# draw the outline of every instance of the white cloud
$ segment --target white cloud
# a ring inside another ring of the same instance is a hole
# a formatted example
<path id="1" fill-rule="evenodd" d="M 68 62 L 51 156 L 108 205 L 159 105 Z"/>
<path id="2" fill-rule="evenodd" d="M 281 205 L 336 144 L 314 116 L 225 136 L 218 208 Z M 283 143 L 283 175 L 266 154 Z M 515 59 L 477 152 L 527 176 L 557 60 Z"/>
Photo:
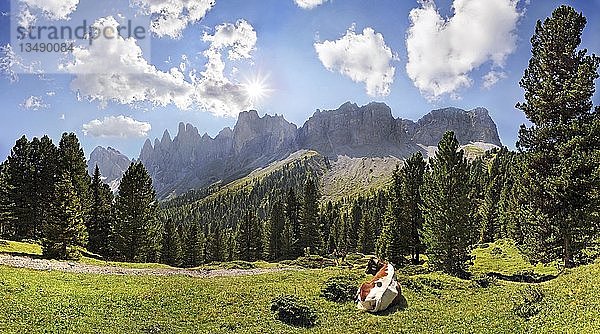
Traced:
<path id="1" fill-rule="evenodd" d="M 40 68 L 40 62 L 33 62 L 28 64 L 19 56 L 15 53 L 11 45 L 9 44 L 4 46 L 0 46 L 0 73 L 4 74 L 9 79 L 12 84 L 20 79 L 18 73 L 39 74 L 44 73 Z"/>
<path id="2" fill-rule="evenodd" d="M 394 78 L 395 70 L 391 63 L 395 58 L 390 48 L 386 45 L 382 34 L 376 32 L 371 28 L 365 28 L 362 34 L 356 34 L 353 26 L 347 32 L 345 36 L 338 40 L 334 41 L 327 41 L 314 44 L 318 56 L 323 65 L 330 71 L 337 71 L 357 82 L 362 82 L 366 84 L 366 90 L 368 95 L 375 96 L 387 96 L 390 92 L 390 86 L 393 82 Z"/>
<path id="3" fill-rule="evenodd" d="M 34 24 L 37 18 L 40 13 L 50 20 L 70 20 L 70 14 L 76 10 L 80 0 L 20 0 L 21 6 L 20 10 L 17 16 L 19 20 L 19 24 L 26 27 Z"/>
<path id="4" fill-rule="evenodd" d="M 196 83 L 196 93 L 200 105 L 218 115 L 226 115 L 235 116 L 241 111 L 250 107 L 248 98 L 242 85 L 231 81 L 225 74 L 224 52 L 227 51 L 227 58 L 231 60 L 250 59 L 257 41 L 257 36 L 252 26 L 244 20 L 240 20 L 234 24 L 228 23 L 217 26 L 213 35 L 205 33 L 202 39 L 207 42 L 211 43 L 209 48 L 203 54 L 208 60 L 200 78 L 194 79 Z M 192 76 L 196 76 L 195 71 Z"/>
<path id="5" fill-rule="evenodd" d="M 485 75 L 483 77 L 483 87 L 487 89 L 489 89 L 493 86 L 499 81 L 507 77 L 505 73 L 492 70 Z"/>
<path id="6" fill-rule="evenodd" d="M 172 103 L 183 110 L 189 108 L 193 91 L 192 85 L 184 79 L 184 74 L 176 68 L 172 68 L 169 72 L 163 72 L 147 62 L 143 57 L 141 49 L 133 38 L 125 39 L 117 35 L 116 38 L 109 39 L 102 37 L 95 40 L 89 48 L 77 47 L 72 53 L 74 60 L 69 63 L 61 65 L 62 70 L 76 75 L 71 84 L 71 88 L 92 101 L 96 100 L 105 106 L 109 100 L 124 104 L 131 104 L 148 101 L 157 106 L 164 106 Z M 102 30 L 108 27 L 116 28 L 119 23 L 112 17 L 106 17 L 95 21 L 94 26 Z"/>
<path id="7" fill-rule="evenodd" d="M 453 95 L 462 88 L 471 86 L 472 80 L 469 75 L 471 71 L 490 61 L 494 67 L 502 68 L 507 56 L 516 50 L 516 25 L 521 15 L 517 9 L 518 0 L 481 1 L 477 0 L 453 0 L 454 15 L 446 20 L 439 14 L 433 0 L 422 0 L 420 8 L 412 9 L 409 16 L 412 25 L 408 28 L 406 43 L 409 58 L 406 67 L 408 75 L 423 95 L 430 99 L 435 99 L 445 94 Z"/>
<path id="8" fill-rule="evenodd" d="M 76 75 L 70 86 L 79 95 L 93 101 L 98 101 L 105 107 L 110 100 L 122 104 L 133 104 L 149 102 L 156 106 L 172 104 L 183 110 L 197 106 L 219 116 L 234 116 L 243 110 L 249 108 L 249 101 L 241 85 L 224 75 L 225 67 L 224 58 L 226 53 L 228 59 L 232 61 L 251 58 L 257 39 L 256 33 L 251 25 L 243 19 L 234 24 L 228 23 L 217 26 L 213 35 L 205 33 L 202 39 L 210 44 L 209 48 L 203 53 L 207 60 L 204 71 L 199 73 L 194 69 L 189 70 L 186 77 L 187 65 L 172 68 L 166 72 L 160 71 L 144 59 L 141 50 L 134 39 L 124 39 L 119 36 L 113 39 L 97 38 L 89 48 L 79 47 L 72 52 L 74 59 L 61 67 L 64 71 Z M 114 18 L 108 17 L 97 20 L 94 25 L 101 29 L 108 27 L 116 28 L 118 24 Z M 183 64 L 187 62 L 187 57 L 182 57 Z"/>
<path id="9" fill-rule="evenodd" d="M 96 119 L 89 122 L 90 123 L 83 124 L 83 131 L 84 135 L 90 135 L 94 137 L 114 137 L 123 138 L 142 137 L 146 137 L 151 129 L 150 123 L 138 121 L 130 117 L 121 115 L 117 116 L 111 116 L 105 117 L 101 120 Z"/>
<path id="10" fill-rule="evenodd" d="M 140 7 L 143 13 L 153 16 L 151 27 L 151 31 L 160 37 L 168 36 L 172 38 L 180 38 L 183 31 L 188 25 L 200 21 L 211 9 L 215 4 L 215 0 L 129 0 L 132 5 Z"/>
<path id="11" fill-rule="evenodd" d="M 44 103 L 43 99 L 40 97 L 35 96 L 31 96 L 27 98 L 20 105 L 21 108 L 28 110 L 38 111 L 39 110 L 46 109 L 50 106 L 49 105 Z"/>
<path id="12" fill-rule="evenodd" d="M 323 4 L 324 3 L 328 1 L 329 0 L 294 0 L 294 1 L 298 7 L 305 9 L 311 9 Z"/>

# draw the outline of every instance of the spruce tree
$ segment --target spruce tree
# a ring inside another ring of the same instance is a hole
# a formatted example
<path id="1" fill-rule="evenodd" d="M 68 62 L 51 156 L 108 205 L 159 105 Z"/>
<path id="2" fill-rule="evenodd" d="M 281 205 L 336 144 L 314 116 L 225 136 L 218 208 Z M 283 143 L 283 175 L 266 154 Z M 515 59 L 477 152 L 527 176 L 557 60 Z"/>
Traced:
<path id="1" fill-rule="evenodd" d="M 483 198 L 479 207 L 479 213 L 481 221 L 481 232 L 479 242 L 484 243 L 494 241 L 502 237 L 502 233 L 499 218 L 498 207 L 502 190 L 502 182 L 503 180 L 500 169 L 500 153 L 496 153 L 487 163 L 488 165 L 485 171 Z"/>
<path id="2" fill-rule="evenodd" d="M 52 205 L 50 219 L 44 222 L 43 227 L 42 250 L 44 257 L 56 259 L 78 258 L 78 253 L 76 246 L 85 246 L 85 242 L 87 238 L 80 201 L 71 182 L 71 176 L 66 173 L 63 174 L 55 185 L 55 201 Z"/>
<path id="3" fill-rule="evenodd" d="M 259 221 L 254 213 L 248 210 L 240 221 L 235 235 L 235 254 L 237 259 L 245 261 L 256 261 L 261 259 L 262 251 L 262 231 Z"/>
<path id="4" fill-rule="evenodd" d="M 12 227 L 13 218 L 12 213 L 13 208 L 10 199 L 10 186 L 8 182 L 8 177 L 6 171 L 7 167 L 7 163 L 2 163 L 0 166 L 0 238 L 5 239 L 11 238 L 13 234 Z"/>
<path id="5" fill-rule="evenodd" d="M 471 217 L 470 184 L 464 180 L 469 180 L 469 166 L 463 151 L 459 149 L 459 144 L 453 132 L 447 131 L 438 145 L 438 151 L 435 158 L 430 160 L 431 169 L 425 176 L 421 194 L 423 202 L 422 209 L 424 219 L 423 228 L 423 236 L 427 248 L 428 262 L 431 267 L 455 275 L 463 275 L 466 269 L 466 263 L 470 258 L 470 247 L 474 242 L 476 235 Z"/>
<path id="6" fill-rule="evenodd" d="M 171 266 L 177 267 L 181 265 L 182 250 L 180 237 L 177 228 L 175 224 L 172 220 L 167 220 L 164 226 L 162 237 L 161 260 L 162 263 L 167 264 Z"/>
<path id="7" fill-rule="evenodd" d="M 362 216 L 358 236 L 358 252 L 365 254 L 373 254 L 375 251 L 375 229 L 372 217 L 366 214 Z"/>
<path id="8" fill-rule="evenodd" d="M 289 219 L 285 217 L 284 224 L 281 239 L 281 247 L 282 259 L 293 259 L 295 256 L 294 241 L 293 228 L 291 223 Z"/>
<path id="9" fill-rule="evenodd" d="M 420 263 L 420 255 L 424 249 L 424 245 L 422 240 L 423 216 L 421 209 L 422 204 L 421 191 L 426 165 L 421 152 L 417 152 L 407 159 L 400 170 L 395 182 L 397 200 L 399 207 L 399 230 L 393 232 L 401 234 L 393 238 L 393 242 L 401 244 L 390 246 L 394 253 L 390 255 L 397 261 L 401 261 L 397 257 L 401 255 L 396 253 L 406 248 L 411 256 L 411 261 L 415 264 Z M 402 245 L 405 241 L 407 245 Z"/>
<path id="10" fill-rule="evenodd" d="M 363 199 L 361 195 L 352 202 L 349 215 L 347 218 L 345 226 L 345 244 L 348 252 L 356 252 L 358 248 L 358 233 L 363 213 Z"/>
<path id="11" fill-rule="evenodd" d="M 88 250 L 107 258 L 111 255 L 110 242 L 112 235 L 112 214 L 113 194 L 109 186 L 102 181 L 100 172 L 98 166 L 96 166 L 94 172 L 91 185 L 91 205 L 89 217 L 87 222 L 88 240 Z"/>
<path id="12" fill-rule="evenodd" d="M 300 231 L 300 221 L 299 217 L 300 213 L 300 205 L 297 198 L 295 191 L 291 187 L 287 192 L 286 201 L 285 212 L 287 221 L 291 228 L 291 239 L 288 241 L 291 241 L 291 252 L 290 256 L 294 258 L 302 255 L 302 249 L 298 241 L 299 241 L 301 232 Z"/>
<path id="13" fill-rule="evenodd" d="M 131 164 L 124 174 L 119 187 L 115 202 L 115 214 L 113 247 L 120 259 L 130 262 L 145 262 L 158 260 L 158 253 L 160 246 L 160 227 L 157 221 L 156 214 L 157 207 L 155 190 L 152 185 L 152 181 L 147 171 L 141 162 L 136 162 Z"/>
<path id="14" fill-rule="evenodd" d="M 194 267 L 198 266 L 204 262 L 204 256 L 203 252 L 204 242 L 204 237 L 200 230 L 197 223 L 192 223 L 187 229 L 184 239 L 183 256 L 183 265 L 186 267 Z"/>
<path id="15" fill-rule="evenodd" d="M 70 175 L 72 184 L 79 199 L 85 220 L 87 225 L 89 212 L 91 204 L 91 198 L 90 189 L 91 179 L 87 171 L 87 164 L 84 152 L 77 137 L 74 133 L 63 133 L 58 146 L 59 159 L 58 166 L 59 174 L 66 174 Z"/>
<path id="16" fill-rule="evenodd" d="M 215 224 L 206 227 L 205 236 L 205 242 L 204 246 L 205 250 L 205 258 L 206 262 L 220 262 L 224 260 L 225 256 L 225 252 L 223 238 L 223 234 L 221 228 Z"/>
<path id="17" fill-rule="evenodd" d="M 517 104 L 517 108 L 523 111 L 532 124 L 531 128 L 521 125 L 517 147 L 525 153 L 526 167 L 523 177 L 527 192 L 529 216 L 534 218 L 527 223 L 525 237 L 526 249 L 532 259 L 547 262 L 561 257 L 566 267 L 572 267 L 584 248 L 598 235 L 598 196 L 589 196 L 597 193 L 600 188 L 600 176 L 597 170 L 600 163 L 600 108 L 593 109 L 592 97 L 595 90 L 594 82 L 598 77 L 600 58 L 595 55 L 587 55 L 587 50 L 578 48 L 581 42 L 581 35 L 586 23 L 586 18 L 571 7 L 563 5 L 557 8 L 544 22 L 538 21 L 531 41 L 532 55 L 520 84 L 525 91 L 525 102 Z"/>
<path id="18" fill-rule="evenodd" d="M 58 149 L 47 135 L 40 139 L 34 138 L 30 144 L 31 148 L 31 165 L 33 169 L 32 182 L 34 191 L 31 195 L 33 201 L 32 205 L 32 209 L 37 218 L 36 226 L 41 226 L 50 219 L 51 214 L 50 209 L 55 199 L 55 184 L 59 176 L 58 163 Z M 34 234 L 35 239 L 41 238 L 41 228 L 36 228 Z"/>
<path id="19" fill-rule="evenodd" d="M 12 229 L 14 236 L 14 240 L 35 239 L 36 232 L 40 227 L 36 226 L 38 218 L 34 209 L 35 205 L 35 200 L 31 194 L 35 193 L 34 177 L 35 171 L 32 161 L 31 145 L 28 139 L 23 135 L 15 144 L 12 149 L 7 161 L 6 173 L 8 188 L 8 196 L 9 200 L 13 205 L 11 215 L 14 219 L 13 221 L 14 225 Z"/>
<path id="20" fill-rule="evenodd" d="M 282 241 L 285 224 L 285 217 L 283 204 L 280 202 L 275 202 L 271 208 L 269 218 L 265 227 L 265 236 L 266 242 L 265 253 L 267 259 L 272 261 L 280 259 L 283 256 Z"/>
<path id="21" fill-rule="evenodd" d="M 306 182 L 304 189 L 304 193 L 301 211 L 301 225 L 299 245 L 302 250 L 308 250 L 313 254 L 320 252 L 322 245 L 321 235 L 319 225 L 318 227 L 319 218 L 318 214 L 319 196 L 317 188 L 311 177 Z"/>

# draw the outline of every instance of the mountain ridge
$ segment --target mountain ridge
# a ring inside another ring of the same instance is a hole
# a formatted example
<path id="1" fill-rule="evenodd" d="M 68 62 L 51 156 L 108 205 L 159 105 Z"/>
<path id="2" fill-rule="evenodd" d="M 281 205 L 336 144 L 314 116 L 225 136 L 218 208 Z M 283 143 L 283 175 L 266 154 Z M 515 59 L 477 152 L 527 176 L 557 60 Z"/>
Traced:
<path id="1" fill-rule="evenodd" d="M 227 182 L 247 175 L 255 169 L 264 167 L 273 162 L 284 159 L 292 153 L 301 150 L 313 150 L 333 160 L 340 156 L 353 158 L 372 157 L 393 157 L 400 160 L 417 151 L 427 154 L 426 147 L 435 146 L 446 130 L 454 130 L 461 145 L 478 142 L 501 146 L 496 126 L 486 109 L 480 107 L 467 111 L 453 107 L 434 110 L 416 121 L 393 117 L 390 107 L 384 103 L 374 102 L 361 106 L 347 101 L 335 110 L 318 110 L 299 127 L 277 114 L 260 116 L 256 110 L 241 112 L 233 129 L 225 127 L 214 138 L 205 133 L 201 135 L 195 126 L 181 122 L 178 127 L 178 132 L 173 139 L 166 129 L 161 139 L 155 138 L 154 143 L 148 138 L 140 151 L 139 160 L 143 162 L 153 179 L 154 185 L 160 198 L 181 194 L 189 190 L 204 187 L 219 182 Z"/>

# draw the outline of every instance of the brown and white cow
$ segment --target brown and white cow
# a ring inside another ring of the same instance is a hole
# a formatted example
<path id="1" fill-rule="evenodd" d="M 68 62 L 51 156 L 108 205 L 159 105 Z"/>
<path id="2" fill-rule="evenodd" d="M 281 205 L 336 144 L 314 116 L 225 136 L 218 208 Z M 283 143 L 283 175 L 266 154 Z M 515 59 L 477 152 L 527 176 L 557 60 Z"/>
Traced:
<path id="1" fill-rule="evenodd" d="M 370 281 L 362 284 L 357 293 L 357 305 L 359 309 L 374 313 L 382 311 L 386 309 L 390 306 L 398 303 L 402 299 L 400 286 L 397 282 L 393 265 L 377 259 L 373 258 L 367 263 L 366 273 L 374 276 Z"/>

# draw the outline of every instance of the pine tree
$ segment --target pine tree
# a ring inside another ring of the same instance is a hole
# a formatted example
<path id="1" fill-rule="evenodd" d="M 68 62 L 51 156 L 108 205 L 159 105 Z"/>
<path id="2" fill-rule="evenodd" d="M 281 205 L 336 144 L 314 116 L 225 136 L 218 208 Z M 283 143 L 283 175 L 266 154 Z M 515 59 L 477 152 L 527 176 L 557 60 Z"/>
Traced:
<path id="1" fill-rule="evenodd" d="M 265 250 L 266 258 L 273 261 L 282 258 L 283 254 L 282 245 L 282 240 L 285 223 L 284 206 L 279 202 L 275 202 L 271 208 L 270 214 L 265 229 L 265 234 L 266 244 Z"/>
<path id="2" fill-rule="evenodd" d="M 319 196 L 317 188 L 313 180 L 309 178 L 306 183 L 304 189 L 304 193 L 301 211 L 300 238 L 299 242 L 301 249 L 308 250 L 312 253 L 319 253 L 322 246 L 321 233 L 318 225 L 319 217 L 318 215 L 319 211 L 318 206 L 319 200 Z"/>
<path id="3" fill-rule="evenodd" d="M 115 214 L 113 246 L 119 258 L 129 262 L 146 262 L 158 260 L 158 253 L 160 246 L 160 227 L 157 221 L 156 214 L 157 207 L 155 190 L 152 185 L 152 181 L 147 171 L 141 162 L 131 163 L 131 164 L 124 174 L 119 187 L 115 202 Z"/>
<path id="4" fill-rule="evenodd" d="M 469 166 L 462 150 L 458 151 L 459 145 L 453 132 L 447 131 L 438 145 L 438 151 L 435 158 L 430 161 L 431 171 L 425 174 L 421 195 L 423 200 L 422 210 L 424 219 L 423 232 L 424 240 L 427 247 L 428 263 L 434 268 L 455 275 L 460 275 L 464 273 L 466 268 L 466 263 L 470 258 L 470 246 L 474 243 L 476 235 L 471 217 L 470 184 L 464 180 L 469 180 Z"/>
<path id="5" fill-rule="evenodd" d="M 77 258 L 79 253 L 74 246 L 85 246 L 85 242 L 87 237 L 80 203 L 79 199 L 71 182 L 71 177 L 68 173 L 63 175 L 55 185 L 55 202 L 51 209 L 52 213 L 48 221 L 44 222 L 43 229 L 42 247 L 43 255 L 48 258 L 58 259 Z"/>
<path id="6" fill-rule="evenodd" d="M 91 199 L 90 189 L 91 179 L 87 171 L 87 164 L 84 152 L 77 137 L 74 133 L 63 133 L 58 146 L 59 159 L 58 164 L 59 175 L 65 173 L 71 176 L 71 181 L 81 204 L 85 221 L 87 226 L 88 217 L 91 204 Z"/>
<path id="7" fill-rule="evenodd" d="M 208 227 L 205 232 L 205 258 L 206 262 L 220 262 L 224 260 L 225 256 L 223 237 L 222 232 L 220 227 L 215 225 Z"/>
<path id="8" fill-rule="evenodd" d="M 13 208 L 10 199 L 10 193 L 11 189 L 8 181 L 8 177 L 6 171 L 7 167 L 7 163 L 2 163 L 0 166 L 0 238 L 5 239 L 9 239 L 13 235 L 12 228 L 12 224 L 13 220 L 12 213 Z"/>
<path id="9" fill-rule="evenodd" d="M 301 232 L 300 231 L 300 221 L 299 217 L 300 213 L 300 205 L 297 198 L 295 191 L 291 187 L 288 191 L 286 198 L 286 203 L 285 212 L 287 221 L 291 227 L 292 233 L 290 241 L 291 241 L 291 251 L 290 257 L 294 258 L 302 255 L 303 251 L 298 241 L 299 241 Z"/>
<path id="10" fill-rule="evenodd" d="M 175 224 L 172 220 L 167 220 L 164 227 L 162 237 L 161 262 L 167 264 L 171 266 L 177 267 L 181 265 L 182 248 L 179 233 Z"/>
<path id="11" fill-rule="evenodd" d="M 362 215 L 358 236 L 358 252 L 365 254 L 373 254 L 375 251 L 375 229 L 371 215 Z"/>
<path id="12" fill-rule="evenodd" d="M 356 252 L 358 249 L 358 233 L 363 213 L 363 200 L 362 196 L 360 196 L 353 201 L 350 210 L 350 214 L 347 218 L 345 228 L 345 243 L 348 252 Z"/>
<path id="13" fill-rule="evenodd" d="M 423 220 L 421 190 L 426 165 L 421 152 L 417 152 L 407 159 L 400 170 L 395 182 L 396 194 L 399 207 L 399 230 L 394 232 L 401 233 L 393 239 L 395 243 L 401 243 L 390 248 L 395 252 L 398 252 L 406 248 L 410 254 L 412 263 L 417 265 L 420 261 L 420 255 L 424 249 L 422 238 Z M 391 254 L 392 258 L 400 263 L 400 261 L 397 257 L 402 254 Z M 406 242 L 406 246 L 401 244 Z"/>
<path id="14" fill-rule="evenodd" d="M 34 210 L 35 201 L 31 194 L 35 193 L 34 178 L 35 170 L 31 160 L 31 146 L 29 140 L 23 135 L 15 144 L 7 160 L 6 173 L 8 188 L 8 196 L 9 200 L 13 205 L 11 215 L 14 219 L 13 221 L 14 225 L 12 229 L 14 235 L 14 239 L 18 240 L 35 238 L 37 228 L 36 225 L 38 218 Z"/>
<path id="15" fill-rule="evenodd" d="M 34 191 L 31 195 L 33 202 L 31 208 L 37 218 L 36 226 L 40 227 L 46 222 L 51 219 L 51 214 L 50 209 L 55 199 L 55 184 L 59 176 L 58 163 L 58 149 L 47 135 L 40 139 L 34 138 L 30 144 L 31 148 L 31 155 L 30 159 L 33 173 L 31 181 L 33 186 Z M 35 239 L 41 238 L 41 228 L 36 228 L 34 234 Z"/>
<path id="16" fill-rule="evenodd" d="M 483 198 L 479 207 L 479 214 L 482 227 L 479 242 L 484 243 L 494 241 L 502 237 L 502 233 L 499 220 L 499 211 L 498 207 L 502 189 L 502 181 L 503 181 L 500 169 L 500 153 L 496 153 L 489 161 L 486 169 L 484 183 Z"/>
<path id="17" fill-rule="evenodd" d="M 109 186 L 102 181 L 100 172 L 98 166 L 96 166 L 94 172 L 91 185 L 91 205 L 89 218 L 87 222 L 88 240 L 88 250 L 107 258 L 111 255 L 110 240 L 112 236 L 112 214 L 113 194 Z"/>
<path id="18" fill-rule="evenodd" d="M 293 229 L 289 219 L 286 218 L 284 221 L 284 225 L 281 240 L 281 245 L 282 259 L 292 259 L 295 257 L 294 242 Z"/>
<path id="19" fill-rule="evenodd" d="M 250 211 L 247 211 L 244 217 L 240 221 L 235 236 L 235 253 L 237 259 L 245 261 L 256 261 L 261 259 L 262 251 L 262 230 L 260 227 L 260 223 L 256 217 L 256 215 Z"/>
<path id="20" fill-rule="evenodd" d="M 204 262 L 204 256 L 203 252 L 204 244 L 204 236 L 200 232 L 198 224 L 194 223 L 187 228 L 184 239 L 183 256 L 183 265 L 186 267 L 195 267 L 199 265 Z"/>
<path id="21" fill-rule="evenodd" d="M 523 222 L 527 221 L 526 210 L 528 200 L 522 176 L 525 172 L 526 168 L 523 161 L 524 154 L 513 154 L 507 158 L 505 173 L 505 178 L 498 205 L 500 227 L 503 232 L 502 237 L 514 239 L 517 245 L 523 245 L 524 241 L 523 232 Z"/>
<path id="22" fill-rule="evenodd" d="M 590 195 L 598 192 L 600 188 L 600 176 L 596 169 L 600 162 L 600 108 L 593 109 L 592 97 L 595 91 L 594 81 L 598 78 L 599 57 L 587 54 L 587 50 L 578 49 L 581 42 L 581 35 L 586 23 L 585 17 L 570 7 L 564 5 L 559 7 L 544 22 L 538 21 L 532 39 L 532 56 L 520 84 L 525 89 L 525 102 L 517 104 L 517 108 L 523 111 L 532 124 L 531 128 L 521 125 L 517 147 L 525 153 L 526 169 L 523 176 L 529 201 L 529 216 L 536 218 L 529 221 L 526 228 L 525 242 L 531 259 L 547 262 L 561 257 L 566 267 L 572 267 L 575 260 L 597 235 L 599 198 Z"/>

